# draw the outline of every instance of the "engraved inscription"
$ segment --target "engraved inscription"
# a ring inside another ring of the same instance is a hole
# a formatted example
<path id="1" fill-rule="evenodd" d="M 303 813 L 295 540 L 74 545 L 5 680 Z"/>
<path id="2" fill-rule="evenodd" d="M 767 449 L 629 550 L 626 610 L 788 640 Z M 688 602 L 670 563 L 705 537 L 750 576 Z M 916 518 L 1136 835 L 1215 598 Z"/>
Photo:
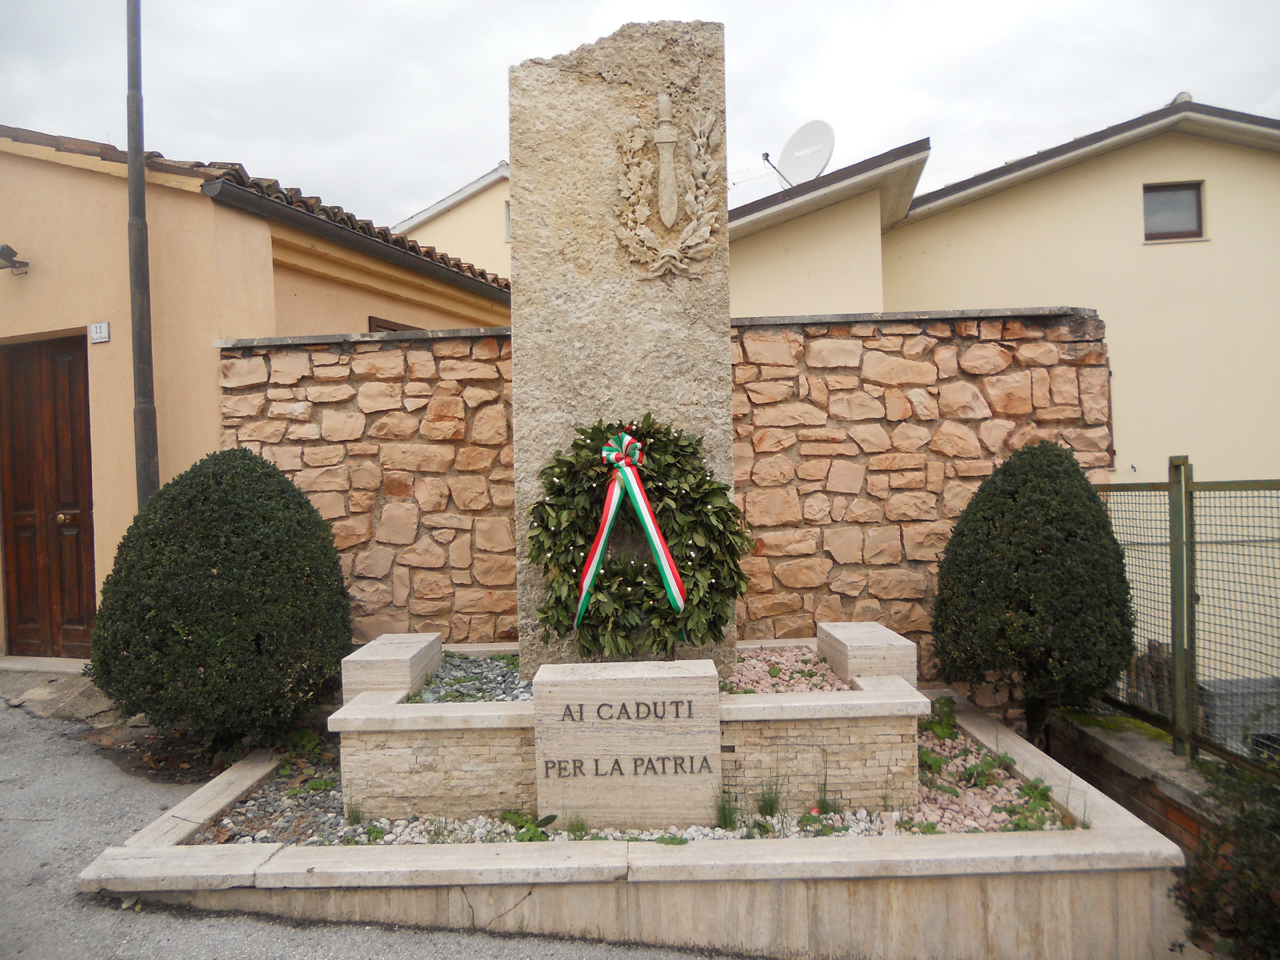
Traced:
<path id="1" fill-rule="evenodd" d="M 655 826 L 711 822 L 721 783 L 718 679 L 712 661 L 542 665 L 533 679 L 538 815 L 580 815 L 596 825 Z"/>

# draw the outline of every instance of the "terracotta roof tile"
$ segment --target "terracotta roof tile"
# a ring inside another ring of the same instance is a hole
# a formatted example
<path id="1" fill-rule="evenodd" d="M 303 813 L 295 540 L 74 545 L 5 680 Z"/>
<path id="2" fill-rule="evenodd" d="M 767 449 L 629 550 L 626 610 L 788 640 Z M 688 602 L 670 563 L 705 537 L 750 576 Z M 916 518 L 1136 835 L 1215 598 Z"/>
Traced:
<path id="1" fill-rule="evenodd" d="M 150 151 L 146 154 L 148 168 L 158 171 L 188 175 L 207 181 L 224 180 L 254 191 L 264 197 L 348 228 L 389 245 L 510 293 L 510 281 L 462 260 L 392 233 L 389 227 L 377 226 L 346 211 L 341 206 L 324 204 L 320 198 L 304 196 L 299 188 L 281 186 L 277 180 L 251 177 L 241 164 L 226 162 L 177 161 L 164 158 L 159 152 Z M 109 144 L 52 135 L 0 124 L 0 137 L 18 142 L 50 147 L 60 152 L 93 156 L 109 162 L 127 163 L 127 153 Z"/>

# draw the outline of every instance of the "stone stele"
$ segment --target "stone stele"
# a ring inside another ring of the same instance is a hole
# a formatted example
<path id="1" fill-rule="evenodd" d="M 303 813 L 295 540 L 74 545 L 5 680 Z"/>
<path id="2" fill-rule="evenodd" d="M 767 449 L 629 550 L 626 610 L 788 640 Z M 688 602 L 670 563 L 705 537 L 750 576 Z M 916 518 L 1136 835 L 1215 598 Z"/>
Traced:
<path id="1" fill-rule="evenodd" d="M 721 784 L 718 674 L 710 659 L 673 662 L 578 664 L 543 664 L 533 681 L 536 755 L 535 773 L 539 816 L 558 815 L 560 828 L 579 816 L 591 827 L 650 828 L 712 823 Z"/>
<path id="2" fill-rule="evenodd" d="M 572 641 L 542 642 L 536 612 L 545 595 L 541 571 L 526 560 L 528 511 L 543 492 L 537 475 L 556 451 L 570 448 L 576 426 L 642 417 L 646 413 L 703 438 L 710 468 L 722 482 L 732 483 L 732 444 L 728 229 L 725 167 L 723 26 L 712 22 L 629 24 L 611 36 L 556 58 L 528 60 L 510 71 L 513 400 L 519 614 L 522 673 L 530 677 L 540 663 L 578 661 Z"/>

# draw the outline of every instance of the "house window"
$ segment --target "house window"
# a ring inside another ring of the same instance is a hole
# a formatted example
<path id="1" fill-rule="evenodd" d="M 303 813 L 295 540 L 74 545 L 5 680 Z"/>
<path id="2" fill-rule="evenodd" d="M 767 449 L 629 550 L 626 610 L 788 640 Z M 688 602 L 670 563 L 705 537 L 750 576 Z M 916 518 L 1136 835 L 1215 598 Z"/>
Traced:
<path id="1" fill-rule="evenodd" d="M 504 241 L 510 243 L 511 241 L 511 208 L 510 201 L 506 201 L 505 206 L 504 231 Z"/>
<path id="2" fill-rule="evenodd" d="M 1201 183 L 1148 184 L 1143 187 L 1145 240 L 1157 240 L 1199 238 L 1203 236 L 1202 222 Z"/>

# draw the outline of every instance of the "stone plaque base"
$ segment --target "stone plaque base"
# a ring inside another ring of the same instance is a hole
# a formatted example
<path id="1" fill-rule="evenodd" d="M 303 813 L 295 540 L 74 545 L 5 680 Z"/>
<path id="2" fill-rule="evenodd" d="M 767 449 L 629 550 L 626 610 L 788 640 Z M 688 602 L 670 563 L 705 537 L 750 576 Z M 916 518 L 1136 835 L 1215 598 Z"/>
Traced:
<path id="1" fill-rule="evenodd" d="M 557 814 L 561 828 L 570 818 L 581 817 L 589 827 L 652 828 L 712 823 L 721 785 L 719 688 L 715 665 L 707 659 L 690 661 L 589 664 L 543 664 L 533 679 L 538 816 Z"/>

